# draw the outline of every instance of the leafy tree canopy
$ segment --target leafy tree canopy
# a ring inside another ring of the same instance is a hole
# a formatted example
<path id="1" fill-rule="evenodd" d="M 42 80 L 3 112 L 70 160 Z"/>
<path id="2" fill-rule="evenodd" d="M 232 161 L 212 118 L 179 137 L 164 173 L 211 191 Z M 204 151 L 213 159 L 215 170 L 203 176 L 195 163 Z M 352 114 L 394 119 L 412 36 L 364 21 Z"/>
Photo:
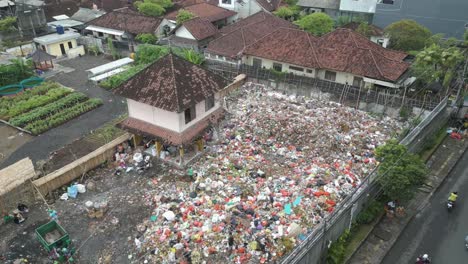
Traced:
<path id="1" fill-rule="evenodd" d="M 295 13 L 291 8 L 282 6 L 284 7 L 281 7 L 276 11 L 273 13 L 277 16 L 281 18 L 286 19 L 293 17 Z"/>
<path id="2" fill-rule="evenodd" d="M 361 34 L 367 37 L 370 37 L 371 33 L 371 29 L 368 23 L 366 22 L 361 22 L 358 27 L 356 31 Z"/>
<path id="3" fill-rule="evenodd" d="M 321 36 L 327 33 L 332 31 L 333 29 L 334 22 L 331 17 L 323 13 L 314 13 L 303 17 L 297 21 L 295 23 L 302 29 L 303 29 L 316 36 Z"/>
<path id="4" fill-rule="evenodd" d="M 165 13 L 165 9 L 161 6 L 160 5 L 148 2 L 144 2 L 137 4 L 135 3 L 139 12 L 145 15 L 157 17 L 162 15 Z"/>
<path id="5" fill-rule="evenodd" d="M 432 44 L 417 54 L 415 62 L 412 64 L 411 69 L 413 73 L 418 78 L 424 83 L 428 84 L 437 81 L 441 82 L 444 87 L 447 87 L 450 83 L 453 77 L 453 73 L 457 65 L 463 61 L 463 55 L 459 48 L 453 45 L 445 44 Z"/>
<path id="6" fill-rule="evenodd" d="M 177 25 L 180 25 L 189 20 L 195 18 L 195 15 L 192 13 L 186 10 L 183 10 L 183 9 L 179 11 L 176 17 L 176 21 Z"/>
<path id="7" fill-rule="evenodd" d="M 141 33 L 136 36 L 136 40 L 142 43 L 147 44 L 156 44 L 156 43 L 158 39 L 154 34 L 148 33 Z"/>
<path id="8" fill-rule="evenodd" d="M 409 152 L 405 146 L 400 144 L 395 140 L 389 140 L 385 145 L 381 146 L 376 149 L 376 158 L 381 162 L 377 172 L 379 176 L 378 181 L 382 188 L 385 195 L 389 196 L 390 199 L 403 200 L 409 200 L 413 195 L 415 188 L 423 183 L 426 177 L 427 169 L 423 161 L 416 155 Z"/>
<path id="9" fill-rule="evenodd" d="M 136 52 L 136 56 L 135 59 L 137 64 L 148 64 L 153 62 L 157 60 L 167 54 L 168 54 L 169 50 L 167 47 L 151 45 L 139 45 Z"/>
<path id="10" fill-rule="evenodd" d="M 431 36 L 430 30 L 414 21 L 415 20 L 404 19 L 391 24 L 385 28 L 385 32 L 389 35 L 390 41 L 389 47 L 393 49 L 405 51 L 409 51 L 422 50 L 424 47 L 427 41 Z"/>
<path id="11" fill-rule="evenodd" d="M 7 33 L 15 31 L 16 29 L 14 26 L 16 22 L 16 17 L 6 17 L 0 20 L 0 32 Z"/>

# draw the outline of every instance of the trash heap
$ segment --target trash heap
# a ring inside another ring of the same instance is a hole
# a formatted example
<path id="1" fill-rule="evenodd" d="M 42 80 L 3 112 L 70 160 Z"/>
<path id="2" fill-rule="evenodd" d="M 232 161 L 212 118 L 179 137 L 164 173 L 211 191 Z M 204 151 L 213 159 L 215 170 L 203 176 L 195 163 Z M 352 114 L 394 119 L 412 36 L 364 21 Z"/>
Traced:
<path id="1" fill-rule="evenodd" d="M 151 263 L 181 263 L 190 259 L 191 263 L 270 263 L 278 260 L 300 243 L 324 218 L 333 213 L 337 205 L 359 185 L 361 181 L 377 164 L 373 154 L 374 149 L 385 142 L 402 125 L 390 118 L 377 119 L 366 113 L 334 103 L 279 94 L 263 87 L 242 87 L 236 95 L 227 99 L 229 112 L 217 130 L 217 143 L 209 146 L 209 151 L 191 167 L 197 180 L 193 182 L 160 183 L 152 180 L 153 191 L 146 194 L 146 202 L 154 208 L 153 214 L 138 227 L 143 234 L 142 241 L 145 260 Z"/>

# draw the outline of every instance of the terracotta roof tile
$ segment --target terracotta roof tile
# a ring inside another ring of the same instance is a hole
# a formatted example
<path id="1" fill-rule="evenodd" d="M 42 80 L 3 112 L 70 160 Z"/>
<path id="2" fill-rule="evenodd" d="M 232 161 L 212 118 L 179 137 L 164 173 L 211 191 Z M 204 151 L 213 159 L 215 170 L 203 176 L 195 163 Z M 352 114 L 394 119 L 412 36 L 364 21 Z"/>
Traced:
<path id="1" fill-rule="evenodd" d="M 193 5 L 185 6 L 183 9 L 192 13 L 196 16 L 207 20 L 213 22 L 231 17 L 237 14 L 236 12 L 206 3 L 198 3 Z M 179 11 L 180 10 L 176 10 L 167 14 L 165 17 L 166 19 L 175 20 Z"/>
<path id="2" fill-rule="evenodd" d="M 383 29 L 372 24 L 369 24 L 370 34 L 372 36 L 383 36 L 384 34 L 384 33 Z M 352 30 L 355 31 L 359 28 L 360 23 L 356 22 L 351 22 L 347 24 L 342 26 L 342 28 L 347 28 Z"/>
<path id="3" fill-rule="evenodd" d="M 91 25 L 107 28 L 128 32 L 136 35 L 142 33 L 154 33 L 158 27 L 162 20 L 161 18 L 152 17 L 143 15 L 129 8 L 121 8 L 113 11 L 95 19 L 86 24 Z"/>
<path id="4" fill-rule="evenodd" d="M 183 23 L 183 26 L 198 40 L 202 40 L 215 35 L 218 31 L 217 29 L 212 23 L 205 19 L 197 17 L 197 18 L 192 19 Z"/>
<path id="5" fill-rule="evenodd" d="M 281 0 L 256 0 L 259 5 L 260 5 L 266 10 L 270 12 L 271 12 L 277 9 L 279 6 L 281 2 Z"/>
<path id="6" fill-rule="evenodd" d="M 169 111 L 179 113 L 221 90 L 227 86 L 228 81 L 222 77 L 197 65 L 190 63 L 184 59 L 170 53 L 152 64 L 115 89 L 114 93 L 133 100 L 159 108 Z"/>
<path id="7" fill-rule="evenodd" d="M 239 56 L 244 49 L 249 45 L 252 44 L 266 35 L 273 32 L 280 27 L 297 28 L 295 25 L 289 22 L 266 12 L 262 11 L 239 21 L 235 23 L 222 28 L 220 31 L 220 37 L 210 42 L 207 48 L 207 52 L 221 55 L 231 57 Z"/>
<path id="8" fill-rule="evenodd" d="M 251 45 L 245 50 L 245 54 L 297 65 L 305 67 L 327 69 L 350 73 L 380 80 L 395 81 L 408 69 L 409 64 L 403 61 L 407 54 L 400 52 L 386 49 L 377 44 L 372 42 L 365 37 L 349 29 L 338 29 L 319 38 L 315 38 L 308 33 L 299 30 L 287 28 L 280 28 Z"/>
<path id="9" fill-rule="evenodd" d="M 138 134 L 156 138 L 165 142 L 172 145 L 182 145 L 191 143 L 195 139 L 200 136 L 202 132 L 212 124 L 217 123 L 221 119 L 224 114 L 224 109 L 220 107 L 208 116 L 197 122 L 193 125 L 186 129 L 181 133 L 174 131 L 152 124 L 146 122 L 135 118 L 130 117 L 118 124 L 118 127 L 122 128 L 131 132 L 135 134 Z"/>

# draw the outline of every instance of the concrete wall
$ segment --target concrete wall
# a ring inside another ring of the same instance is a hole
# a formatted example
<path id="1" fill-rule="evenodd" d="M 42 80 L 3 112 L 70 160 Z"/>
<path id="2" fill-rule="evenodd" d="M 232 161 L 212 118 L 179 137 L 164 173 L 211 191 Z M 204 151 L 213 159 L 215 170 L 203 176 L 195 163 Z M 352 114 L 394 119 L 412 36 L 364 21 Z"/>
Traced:
<path id="1" fill-rule="evenodd" d="M 221 107 L 219 100 L 216 100 L 216 98 L 220 98 L 218 94 L 216 94 L 215 97 L 215 103 L 214 107 L 213 107 L 207 111 L 205 111 L 205 101 L 196 104 L 195 108 L 196 114 L 196 118 L 188 123 L 189 124 L 185 124 L 185 119 L 184 112 L 178 114 L 179 116 L 179 124 L 181 129 L 180 132 L 182 132 L 188 128 L 195 124 L 200 120 L 204 118 L 212 113 Z"/>
<path id="2" fill-rule="evenodd" d="M 180 120 L 179 122 L 180 117 L 178 113 L 171 112 L 142 103 L 129 99 L 127 99 L 127 103 L 129 116 L 158 126 L 166 128 L 173 131 L 179 132 L 181 131 Z"/>
<path id="3" fill-rule="evenodd" d="M 236 0 L 232 0 L 235 4 L 235 8 L 230 10 L 233 10 L 238 13 L 238 19 L 245 18 L 263 10 L 263 8 L 254 0 L 244 0 L 244 2 L 242 5 Z M 229 9 L 231 8 L 226 8 Z"/>
<path id="4" fill-rule="evenodd" d="M 74 58 L 79 56 L 80 55 L 85 55 L 85 53 L 84 46 L 81 45 L 74 48 L 68 50 L 67 53 L 68 58 Z"/>
<path id="5" fill-rule="evenodd" d="M 195 40 L 195 37 L 184 27 L 186 26 L 182 26 L 176 30 L 175 35 L 178 37 L 189 39 Z"/>
<path id="6" fill-rule="evenodd" d="M 83 157 L 82 157 L 67 165 L 43 177 L 33 181 L 33 183 L 43 196 L 71 182 L 80 177 L 86 172 L 95 168 L 109 159 L 114 155 L 116 146 L 124 142 L 130 138 L 130 134 L 127 133 L 123 135 Z"/>
<path id="7" fill-rule="evenodd" d="M 386 48 L 389 42 L 389 38 L 385 37 L 383 37 L 371 36 L 370 39 L 371 41 L 380 45 L 379 40 L 383 40 L 382 47 Z"/>
<path id="8" fill-rule="evenodd" d="M 77 47 L 77 43 L 76 39 L 72 39 L 66 41 L 54 43 L 46 45 L 45 44 L 46 50 L 46 52 L 59 58 L 64 56 L 62 53 L 60 46 L 60 44 L 64 44 L 63 45 L 66 53 L 70 49 L 68 45 L 68 41 L 72 43 L 72 49 Z"/>

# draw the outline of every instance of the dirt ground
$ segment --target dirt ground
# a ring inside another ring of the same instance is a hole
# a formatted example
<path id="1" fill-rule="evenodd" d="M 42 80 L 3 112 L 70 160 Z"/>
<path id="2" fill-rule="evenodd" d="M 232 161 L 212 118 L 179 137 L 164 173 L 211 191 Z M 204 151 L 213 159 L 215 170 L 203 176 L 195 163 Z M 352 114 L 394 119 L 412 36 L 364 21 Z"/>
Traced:
<path id="1" fill-rule="evenodd" d="M 157 175 L 164 175 L 168 168 L 156 163 L 151 170 L 139 175 L 134 172 L 124 173 L 119 176 L 115 176 L 113 166 L 108 164 L 91 172 L 82 183 L 87 184 L 92 181 L 96 188 L 92 190 L 88 189 L 86 193 L 78 194 L 78 198 L 65 201 L 57 199 L 49 206 L 58 212 L 60 223 L 69 234 L 72 240 L 72 244 L 77 251 L 75 263 L 93 264 L 100 263 L 130 263 L 128 255 L 132 255 L 132 262 L 137 258 L 133 241 L 137 232 L 136 227 L 146 218 L 150 217 L 150 207 L 145 204 L 145 197 Z M 47 207 L 44 202 L 39 202 L 33 205 L 29 205 L 30 209 L 27 220 L 19 225 L 12 223 L 0 224 L 0 263 L 13 263 L 16 259 L 25 258 L 31 263 L 51 263 L 46 252 L 36 239 L 34 231 L 39 226 L 48 222 Z M 98 220 L 89 218 L 86 213 L 85 201 L 108 201 L 108 210 L 104 217 Z M 65 190 L 59 190 L 54 196 L 59 197 Z"/>
<path id="2" fill-rule="evenodd" d="M 14 152 L 14 151 L 33 138 L 32 136 L 26 133 L 20 131 L 5 124 L 0 123 L 0 164 Z"/>

